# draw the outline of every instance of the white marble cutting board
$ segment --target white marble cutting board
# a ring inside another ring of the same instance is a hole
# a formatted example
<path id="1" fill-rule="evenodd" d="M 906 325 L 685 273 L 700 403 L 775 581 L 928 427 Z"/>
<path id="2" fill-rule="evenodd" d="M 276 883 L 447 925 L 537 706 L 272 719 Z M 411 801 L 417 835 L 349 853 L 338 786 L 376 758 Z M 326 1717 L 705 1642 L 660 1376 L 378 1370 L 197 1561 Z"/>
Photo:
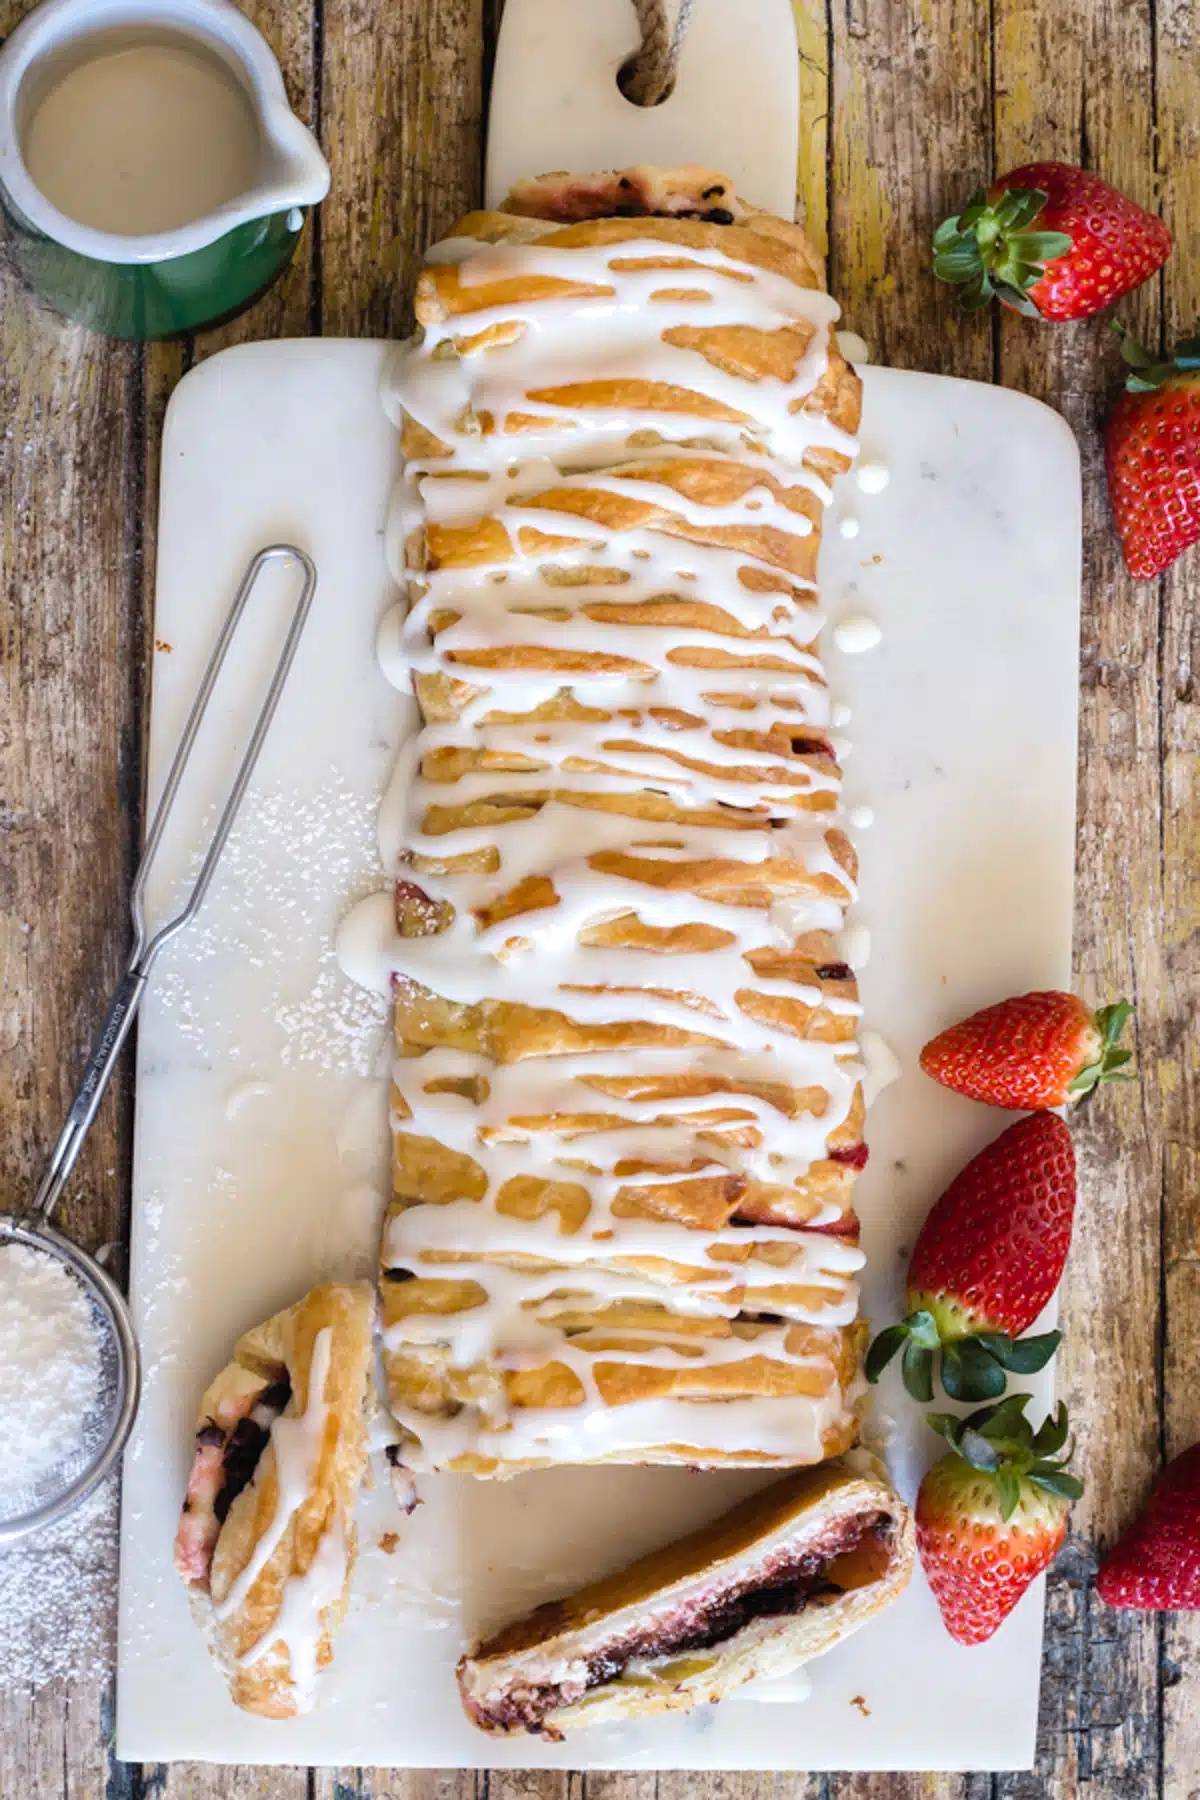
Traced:
<path id="1" fill-rule="evenodd" d="M 718 1512 L 749 1478 L 615 1469 L 528 1476 L 507 1485 L 429 1480 L 412 1521 L 396 1520 L 384 1485 L 369 1497 L 351 1612 L 315 1714 L 283 1725 L 238 1714 L 195 1634 L 169 1556 L 197 1398 L 241 1331 L 325 1276 L 369 1270 L 384 1181 L 386 1048 L 379 1005 L 343 982 L 329 945 L 339 915 L 377 881 L 373 810 L 407 718 L 374 663 L 375 624 L 391 600 L 380 535 L 397 449 L 375 400 L 384 345 L 296 340 L 228 350 L 185 378 L 169 408 L 164 445 L 151 746 L 152 798 L 221 613 L 254 546 L 291 537 L 315 555 L 321 579 L 307 635 L 222 870 L 192 936 L 168 948 L 140 1022 L 132 1293 L 146 1360 L 145 1400 L 125 1469 L 117 1742 L 120 1757 L 339 1764 L 786 1768 L 1007 1768 L 1031 1763 L 1042 1635 L 1040 1583 L 988 1645 L 963 1651 L 945 1635 L 921 1579 L 894 1609 L 813 1667 L 811 1699 L 768 1705 L 743 1697 L 715 1711 L 583 1734 L 571 1746 L 487 1741 L 459 1713 L 451 1671 L 465 1636 Z M 1041 405 L 1005 390 L 868 368 L 862 454 L 891 470 L 882 495 L 843 481 L 827 534 L 821 574 L 830 618 L 866 611 L 883 627 L 883 644 L 866 656 L 826 649 L 834 693 L 853 707 L 847 799 L 875 807 L 875 826 L 858 834 L 871 958 L 860 978 L 868 1023 L 887 1037 L 905 1070 L 870 1116 L 871 1164 L 860 1187 L 870 1310 L 892 1314 L 912 1233 L 948 1175 L 1007 1120 L 935 1088 L 914 1066 L 918 1047 L 937 1025 L 1009 990 L 1064 982 L 1069 972 L 1075 775 L 1079 509 L 1077 450 L 1064 423 Z M 198 833 L 281 630 L 288 597 L 282 588 L 258 602 L 183 811 Z M 873 1422 L 909 1495 L 936 1443 L 889 1377 Z M 401 1543 L 389 1557 L 377 1540 L 393 1527 Z M 188 865 L 185 829 L 174 866 Z"/>

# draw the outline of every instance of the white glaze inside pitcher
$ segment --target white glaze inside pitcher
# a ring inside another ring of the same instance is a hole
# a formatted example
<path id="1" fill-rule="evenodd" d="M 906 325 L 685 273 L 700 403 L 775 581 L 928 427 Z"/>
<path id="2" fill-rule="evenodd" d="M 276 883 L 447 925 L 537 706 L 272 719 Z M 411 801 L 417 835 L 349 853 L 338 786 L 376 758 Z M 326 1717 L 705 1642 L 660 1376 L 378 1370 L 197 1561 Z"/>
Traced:
<path id="1" fill-rule="evenodd" d="M 255 185 L 261 160 L 260 132 L 248 92 L 227 64 L 198 43 L 163 34 L 143 36 L 127 32 L 107 32 L 85 39 L 67 60 L 47 70 L 26 111 L 21 143 L 28 172 L 46 198 L 66 216 L 96 230 L 129 235 L 176 229 L 227 204 Z"/>
<path id="2" fill-rule="evenodd" d="M 43 237 L 90 260 L 111 264 L 157 264 L 204 249 L 238 227 L 318 203 L 329 189 L 329 169 L 312 134 L 291 111 L 278 63 L 263 37 L 230 0 L 43 0 L 24 16 L 0 49 L 0 183 L 6 207 Z"/>

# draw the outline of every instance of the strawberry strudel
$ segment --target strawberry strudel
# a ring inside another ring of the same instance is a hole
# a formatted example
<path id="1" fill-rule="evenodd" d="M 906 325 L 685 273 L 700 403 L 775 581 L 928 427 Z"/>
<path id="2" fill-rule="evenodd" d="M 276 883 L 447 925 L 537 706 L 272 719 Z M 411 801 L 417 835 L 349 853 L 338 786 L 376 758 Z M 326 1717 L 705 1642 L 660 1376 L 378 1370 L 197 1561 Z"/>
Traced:
<path id="1" fill-rule="evenodd" d="M 396 933 L 386 948 L 395 998 L 394 1191 L 382 1245 L 381 1310 L 388 1395 L 411 1466 L 504 1475 L 547 1464 L 608 1461 L 782 1466 L 818 1463 L 854 1442 L 862 1342 L 855 1277 L 861 1263 L 852 1186 L 865 1158 L 856 983 L 838 942 L 856 888 L 814 587 L 823 510 L 854 453 L 860 388 L 831 331 L 838 314 L 803 231 L 741 204 L 721 175 L 691 168 L 545 177 L 520 187 L 498 211 L 469 214 L 431 251 L 417 289 L 418 338 L 398 355 L 387 394 L 406 458 L 389 540 L 409 607 L 390 639 L 398 679 L 413 680 L 422 717 L 387 808 L 396 857 Z"/>

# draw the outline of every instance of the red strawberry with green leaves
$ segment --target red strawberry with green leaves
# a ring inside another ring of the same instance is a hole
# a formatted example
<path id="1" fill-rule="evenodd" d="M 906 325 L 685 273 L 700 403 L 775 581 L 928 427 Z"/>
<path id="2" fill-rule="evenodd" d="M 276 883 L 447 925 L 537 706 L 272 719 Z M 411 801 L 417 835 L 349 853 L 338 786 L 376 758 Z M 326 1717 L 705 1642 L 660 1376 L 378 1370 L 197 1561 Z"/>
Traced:
<path id="1" fill-rule="evenodd" d="M 1137 579 L 1152 579 L 1171 565 L 1200 535 L 1200 335 L 1181 342 L 1173 358 L 1160 363 L 1121 327 L 1122 354 L 1128 367 L 1126 390 L 1118 400 L 1105 428 L 1105 455 L 1110 502 L 1128 571 Z"/>
<path id="2" fill-rule="evenodd" d="M 875 1382 L 896 1353 L 902 1350 L 902 1374 L 907 1391 L 920 1402 L 931 1400 L 934 1356 L 941 1351 L 941 1379 L 947 1395 L 966 1402 L 993 1399 L 1004 1392 L 1007 1372 L 1026 1374 L 1044 1367 L 1061 1341 L 1057 1331 L 1021 1338 L 1057 1289 L 1070 1244 L 1076 1195 L 1075 1159 L 1069 1130 L 1056 1114 L 1042 1111 L 1014 1123 L 965 1166 L 932 1208 L 914 1246 L 907 1275 L 905 1319 L 878 1334 L 865 1361 L 868 1379 Z"/>
<path id="3" fill-rule="evenodd" d="M 1051 161 L 1026 164 L 997 179 L 987 191 L 979 187 L 961 213 L 943 222 L 933 236 L 934 272 L 942 280 L 959 286 L 961 305 L 969 311 L 985 306 L 994 297 L 1021 313 L 1058 321 L 1082 319 L 1103 309 L 1150 278 L 1169 256 L 1173 242 L 1168 226 L 1093 173 L 1065 163 Z"/>
<path id="4" fill-rule="evenodd" d="M 1173 1610 L 1200 1610 L 1200 1444 L 1196 1444 L 1173 1460 L 1161 1473 L 1142 1513 L 1101 1562 L 1095 1589 L 1101 1600 L 1111 1606 L 1154 1611 Z"/>
<path id="5" fill-rule="evenodd" d="M 961 1418 L 944 1414 L 929 1415 L 929 1424 L 947 1438 L 952 1450 L 923 1477 L 915 1509 L 917 1545 L 921 1563 L 950 1635 L 967 1646 L 990 1638 L 1038 1574 L 1050 1565 L 1066 1537 L 1070 1501 L 1082 1493 L 1082 1484 L 1068 1469 L 1069 1452 L 1059 1457 L 1068 1437 L 1066 1408 L 1047 1418 L 1036 1433 L 1023 1413 L 1030 1396 L 1020 1394 Z"/>
<path id="6" fill-rule="evenodd" d="M 1093 1092 L 1104 1081 L 1133 1078 L 1124 1071 L 1132 1053 L 1120 1047 L 1120 1038 L 1133 1009 L 1126 1001 L 1093 1012 L 1073 994 L 1047 990 L 1010 998 L 977 1012 L 944 1031 L 926 1044 L 919 1057 L 923 1071 L 941 1084 L 982 1103 L 1011 1110 L 1027 1111 L 1065 1106 Z"/>

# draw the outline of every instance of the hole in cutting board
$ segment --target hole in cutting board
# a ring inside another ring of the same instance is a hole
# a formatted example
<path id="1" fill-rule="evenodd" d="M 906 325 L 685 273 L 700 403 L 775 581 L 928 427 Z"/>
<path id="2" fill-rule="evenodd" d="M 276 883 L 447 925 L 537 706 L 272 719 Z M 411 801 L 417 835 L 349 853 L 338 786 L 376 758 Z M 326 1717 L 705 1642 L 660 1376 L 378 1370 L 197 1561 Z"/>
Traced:
<path id="1" fill-rule="evenodd" d="M 618 88 L 627 103 L 640 110 L 647 109 L 629 93 L 629 86 L 635 74 L 638 62 L 638 53 L 634 53 L 621 64 L 617 71 L 615 79 Z M 655 106 L 661 105 L 670 98 L 675 89 L 676 81 L 673 79 L 669 87 L 650 105 Z"/>

